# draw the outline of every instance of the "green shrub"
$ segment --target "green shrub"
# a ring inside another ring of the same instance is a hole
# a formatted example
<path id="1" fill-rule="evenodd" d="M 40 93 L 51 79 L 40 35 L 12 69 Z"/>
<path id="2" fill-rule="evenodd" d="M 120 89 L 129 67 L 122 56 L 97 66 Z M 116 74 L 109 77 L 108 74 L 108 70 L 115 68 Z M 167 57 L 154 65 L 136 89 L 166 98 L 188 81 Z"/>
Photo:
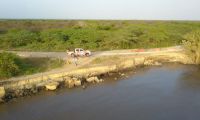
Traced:
<path id="1" fill-rule="evenodd" d="M 185 39 L 183 40 L 183 44 L 186 51 L 190 57 L 194 62 L 194 63 L 199 64 L 200 64 L 200 30 L 196 30 L 198 31 L 194 31 L 188 34 L 184 37 Z"/>
<path id="2" fill-rule="evenodd" d="M 61 67 L 64 63 L 64 61 L 59 59 L 42 58 L 41 58 L 21 58 L 20 62 L 18 63 L 20 70 L 19 76 L 20 75 L 26 75 L 42 72 L 50 70 L 56 68 Z"/>
<path id="3" fill-rule="evenodd" d="M 64 65 L 64 61 L 59 59 L 41 58 L 21 58 L 18 56 L 12 53 L 3 52 L 1 53 L 0 54 L 0 80 L 21 75 L 27 75 L 36 73 L 40 72 L 44 72 L 52 69 L 60 67 Z"/>
<path id="4" fill-rule="evenodd" d="M 18 63 L 19 61 L 18 55 L 17 57 L 15 54 L 3 52 L 4 53 L 0 53 L 0 78 L 6 78 L 11 77 L 18 74 L 20 70 L 19 69 Z"/>
<path id="5" fill-rule="evenodd" d="M 23 46 L 26 46 L 28 44 L 32 44 L 30 43 L 37 42 L 39 39 L 38 34 L 36 34 L 36 33 L 25 30 L 9 30 L 7 33 L 2 36 L 2 38 L 1 38 L 5 48 L 15 48 Z"/>
<path id="6" fill-rule="evenodd" d="M 97 29 L 100 30 L 111 30 L 112 28 L 112 26 L 106 25 L 101 25 L 97 26 Z"/>

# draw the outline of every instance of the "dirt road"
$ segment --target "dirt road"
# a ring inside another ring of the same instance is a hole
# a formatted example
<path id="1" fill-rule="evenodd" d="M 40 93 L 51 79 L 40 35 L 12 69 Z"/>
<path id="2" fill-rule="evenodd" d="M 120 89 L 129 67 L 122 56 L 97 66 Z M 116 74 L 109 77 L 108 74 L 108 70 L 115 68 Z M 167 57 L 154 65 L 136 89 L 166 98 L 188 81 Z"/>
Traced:
<path id="1" fill-rule="evenodd" d="M 157 52 L 159 53 L 162 52 L 166 52 L 173 51 L 171 52 L 178 51 L 182 51 L 182 48 L 179 46 L 173 46 L 175 47 L 162 48 L 146 49 L 136 49 L 120 50 L 105 51 L 93 52 L 92 51 L 92 56 L 90 57 L 103 56 L 120 55 L 136 55 L 145 54 L 149 54 Z M 20 56 L 23 57 L 42 57 L 57 58 L 61 59 L 66 60 L 68 57 L 66 53 L 67 52 L 31 52 L 15 51 L 8 51 L 14 53 L 15 53 Z"/>

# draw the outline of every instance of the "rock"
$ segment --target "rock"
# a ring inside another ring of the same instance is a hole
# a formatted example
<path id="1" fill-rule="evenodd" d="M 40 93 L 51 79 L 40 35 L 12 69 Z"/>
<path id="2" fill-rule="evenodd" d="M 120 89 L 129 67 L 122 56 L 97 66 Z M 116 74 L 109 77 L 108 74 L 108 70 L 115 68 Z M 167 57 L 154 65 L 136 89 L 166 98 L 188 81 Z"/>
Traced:
<path id="1" fill-rule="evenodd" d="M 105 81 L 102 79 L 96 79 L 95 82 L 98 83 Z"/>
<path id="2" fill-rule="evenodd" d="M 23 97 L 23 89 L 18 89 L 14 91 L 15 96 L 18 97 Z"/>
<path id="3" fill-rule="evenodd" d="M 91 77 L 86 79 L 86 81 L 90 83 L 93 82 L 94 83 L 95 82 L 96 83 L 103 82 L 103 79 L 99 79 L 99 78 L 95 76 L 96 77 Z"/>
<path id="4" fill-rule="evenodd" d="M 7 101 L 11 99 L 16 98 L 16 94 L 15 94 L 14 90 L 10 90 L 6 92 L 5 99 Z"/>
<path id="5" fill-rule="evenodd" d="M 124 72 L 123 74 L 122 72 L 121 76 L 125 76 Z"/>
<path id="6" fill-rule="evenodd" d="M 163 63 L 155 62 L 154 65 L 159 66 L 163 65 L 161 64 Z"/>
<path id="7" fill-rule="evenodd" d="M 49 82 L 51 83 L 47 83 L 45 86 L 47 90 L 56 90 L 59 84 L 58 82 Z"/>
<path id="8" fill-rule="evenodd" d="M 71 80 L 65 80 L 65 86 L 67 86 L 69 88 L 73 88 L 75 85 L 74 80 L 70 79 Z"/>
<path id="9" fill-rule="evenodd" d="M 91 78 L 87 78 L 86 81 L 90 83 L 95 81 L 96 78 L 94 77 L 89 77 Z"/>
<path id="10" fill-rule="evenodd" d="M 156 61 L 150 60 L 146 60 L 144 63 L 144 65 L 146 65 L 153 66 L 151 65 L 161 66 L 163 64 Z"/>
<path id="11" fill-rule="evenodd" d="M 3 86 L 1 87 L 0 88 L 0 99 L 4 98 L 5 96 L 5 90 Z"/>
<path id="12" fill-rule="evenodd" d="M 68 76 L 64 78 L 65 81 L 64 82 L 65 86 L 69 88 L 73 88 L 75 85 L 74 81 L 78 79 L 74 77 L 73 78 Z"/>
<path id="13" fill-rule="evenodd" d="M 100 83 L 100 81 L 99 80 L 95 80 L 95 83 Z"/>
<path id="14" fill-rule="evenodd" d="M 23 92 L 23 96 L 31 96 L 32 94 L 32 93 L 31 89 L 24 89 Z M 16 95 L 16 97 L 17 97 L 17 96 Z"/>
<path id="15" fill-rule="evenodd" d="M 104 80 L 103 79 L 99 79 L 99 82 L 104 82 Z"/>
<path id="16" fill-rule="evenodd" d="M 98 77 L 94 76 L 96 77 L 91 77 L 86 79 L 86 81 L 90 83 L 93 82 L 94 84 L 94 82 L 98 83 L 103 81 L 101 80 L 99 80 Z"/>
<path id="17" fill-rule="evenodd" d="M 88 87 L 85 85 L 83 85 L 82 88 L 85 89 Z"/>
<path id="18" fill-rule="evenodd" d="M 38 89 L 39 90 L 37 87 L 33 87 L 31 90 L 31 93 L 34 94 L 38 93 Z"/>
<path id="19" fill-rule="evenodd" d="M 96 77 L 95 76 L 94 80 L 97 84 L 98 83 L 101 81 Z"/>
<path id="20" fill-rule="evenodd" d="M 81 86 L 81 80 L 74 80 L 74 85 L 77 86 Z"/>

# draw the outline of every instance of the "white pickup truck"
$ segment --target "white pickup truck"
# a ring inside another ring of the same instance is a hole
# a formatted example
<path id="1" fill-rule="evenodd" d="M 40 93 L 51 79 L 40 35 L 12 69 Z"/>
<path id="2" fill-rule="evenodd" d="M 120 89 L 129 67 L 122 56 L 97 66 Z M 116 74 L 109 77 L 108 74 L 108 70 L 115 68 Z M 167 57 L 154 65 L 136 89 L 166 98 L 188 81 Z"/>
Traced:
<path id="1" fill-rule="evenodd" d="M 75 50 L 73 51 L 67 51 L 67 54 L 73 57 L 74 56 L 87 56 L 87 57 L 91 55 L 91 51 L 82 49 L 83 48 L 75 48 Z"/>

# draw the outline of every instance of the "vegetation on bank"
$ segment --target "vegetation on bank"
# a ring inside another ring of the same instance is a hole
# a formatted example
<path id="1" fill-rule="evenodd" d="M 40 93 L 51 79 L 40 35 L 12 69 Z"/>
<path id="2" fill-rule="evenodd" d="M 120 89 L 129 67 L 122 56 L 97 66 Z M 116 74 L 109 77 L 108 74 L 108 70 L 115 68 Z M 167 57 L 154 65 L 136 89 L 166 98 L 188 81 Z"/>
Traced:
<path id="1" fill-rule="evenodd" d="M 21 58 L 18 56 L 12 53 L 8 53 L 4 52 L 2 53 L 0 53 L 0 80 L 5 79 L 12 77 L 23 75 L 27 75 L 35 73 L 43 72 L 48 70 L 60 67 L 64 64 L 64 61 L 56 59 L 42 58 Z"/>
<path id="2" fill-rule="evenodd" d="M 41 51 L 64 51 L 67 49 L 72 49 L 76 47 L 81 47 L 85 49 L 98 50 L 126 49 L 133 48 L 143 48 L 160 47 L 164 47 L 176 45 L 180 44 L 184 37 L 184 35 L 194 30 L 200 29 L 200 22 L 184 21 L 87 21 L 53 20 L 0 20 L 0 49 L 9 50 L 18 50 Z"/>
<path id="3" fill-rule="evenodd" d="M 186 35 L 185 36 L 183 42 L 183 44 L 185 48 L 187 54 L 188 54 L 195 64 L 200 64 L 200 30 L 196 30 L 198 31 L 193 31 L 189 33 Z"/>

